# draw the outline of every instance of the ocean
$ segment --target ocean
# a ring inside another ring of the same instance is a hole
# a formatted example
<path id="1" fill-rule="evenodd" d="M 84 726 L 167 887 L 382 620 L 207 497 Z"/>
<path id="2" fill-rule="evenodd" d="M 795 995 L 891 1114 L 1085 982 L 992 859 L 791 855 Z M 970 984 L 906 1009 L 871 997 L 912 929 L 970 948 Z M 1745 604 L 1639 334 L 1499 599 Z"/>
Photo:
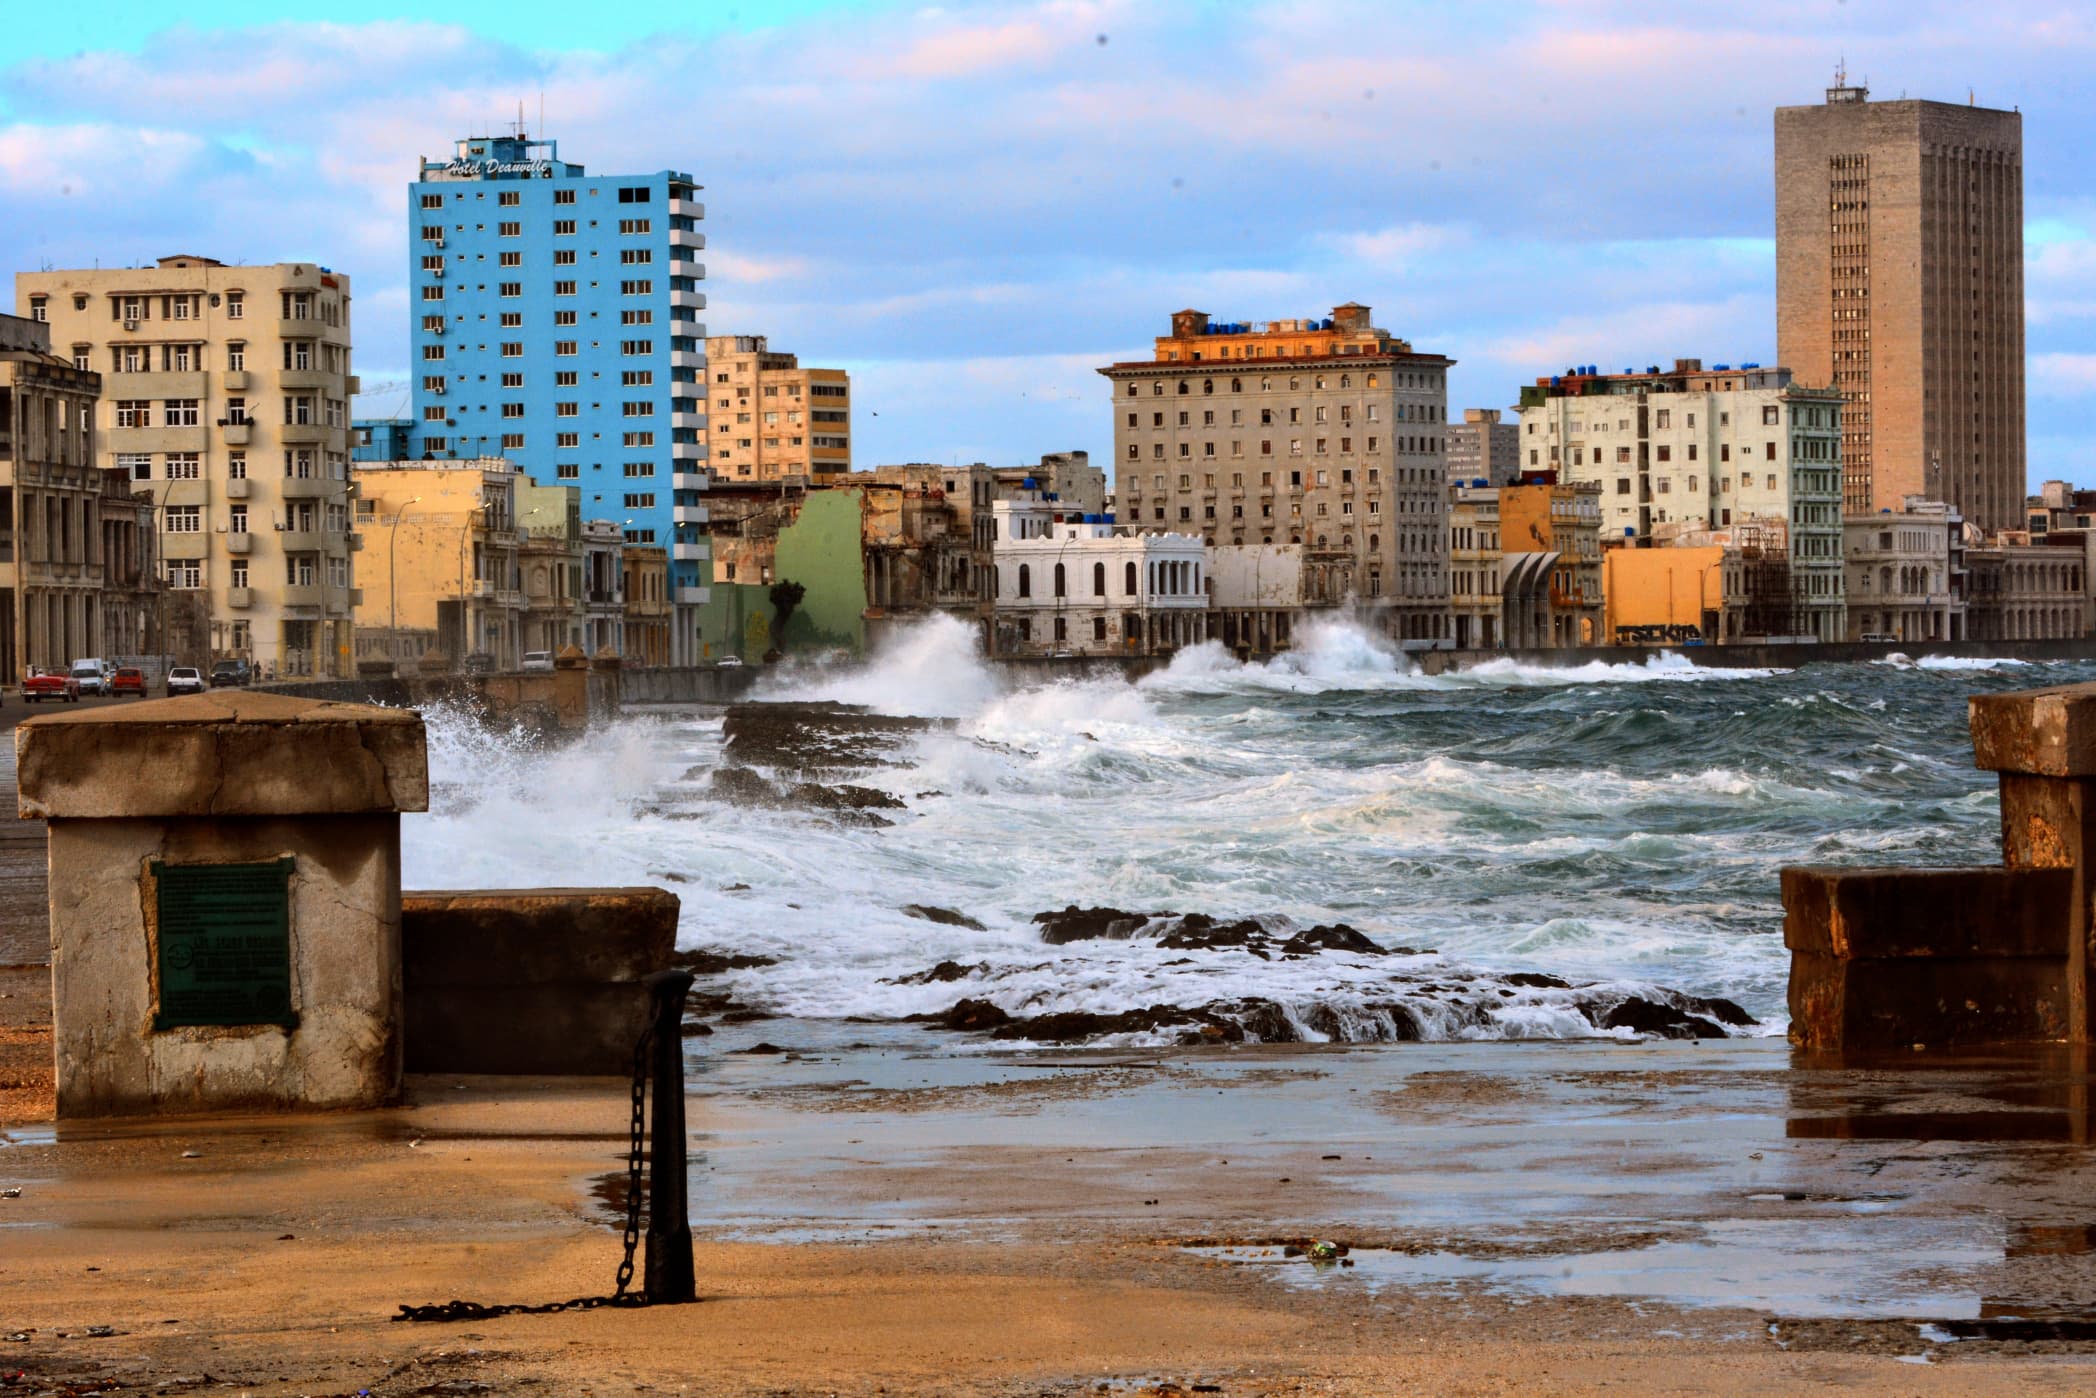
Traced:
<path id="1" fill-rule="evenodd" d="M 1973 770 L 1964 709 L 1968 694 L 2093 678 L 2096 666 L 1970 661 L 1701 670 L 1676 657 L 1559 670 L 1501 662 L 1431 678 L 1364 632 L 1341 624 L 1311 628 L 1301 649 L 1264 664 L 1240 664 L 1213 645 L 1190 649 L 1153 676 L 1017 684 L 975 656 L 967 626 L 935 618 L 862 667 L 781 669 L 752 698 L 837 701 L 940 720 L 841 780 L 886 795 L 874 812 L 749 803 L 714 783 L 726 759 L 720 712 L 636 713 L 565 748 L 539 752 L 452 714 L 431 715 L 432 811 L 402 829 L 409 888 L 659 884 L 683 899 L 680 945 L 763 959 L 708 982 L 739 1015 L 720 1043 L 911 1043 L 937 1053 L 1019 1042 L 1170 1043 L 1222 1036 L 1303 1041 L 1626 1036 L 1610 1007 L 1641 1000 L 1708 1028 L 1717 1000 L 1738 1008 L 1729 1034 L 1781 1034 L 1788 958 L 1782 945 L 1778 869 L 1792 863 L 1923 865 L 1996 861 L 1999 849 L 1994 775 Z M 1136 914 L 1101 934 L 1052 942 L 1035 915 L 1075 906 Z M 991 1008 L 947 1027 L 961 1001 Z"/>

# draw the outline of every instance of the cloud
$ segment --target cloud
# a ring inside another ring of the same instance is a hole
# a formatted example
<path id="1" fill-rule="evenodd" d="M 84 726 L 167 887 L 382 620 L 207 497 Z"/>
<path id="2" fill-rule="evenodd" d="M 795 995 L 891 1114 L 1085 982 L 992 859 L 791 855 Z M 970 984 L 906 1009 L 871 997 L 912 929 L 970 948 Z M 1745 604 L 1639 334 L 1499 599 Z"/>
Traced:
<path id="1" fill-rule="evenodd" d="M 1751 17 L 1651 0 L 1603 6 L 1512 1 L 1391 11 L 1363 0 L 1254 0 L 1226 6 L 1159 0 L 992 0 L 947 8 L 848 8 L 740 33 L 663 32 L 620 51 L 536 51 L 460 25 L 404 22 L 170 28 L 117 50 L 0 66 L 0 253 L 9 265 L 137 262 L 178 248 L 253 260 L 316 258 L 356 278 L 358 365 L 368 380 L 403 376 L 408 367 L 406 187 L 422 157 L 544 107 L 563 156 L 601 172 L 682 168 L 706 185 L 709 326 L 856 372 L 867 460 L 959 454 L 1014 461 L 1073 445 L 1108 454 L 1112 416 L 1092 365 L 1146 354 L 1170 311 L 1189 304 L 1240 321 L 1307 315 L 1359 299 L 1393 332 L 1457 359 L 1450 406 L 1505 404 L 1520 383 L 1573 362 L 1774 359 L 1770 110 L 1816 100 L 1843 48 L 1879 89 L 2021 103 L 2025 114 L 2033 435 L 2068 437 L 2096 406 L 2096 388 L 2076 369 L 2096 302 L 2096 180 L 2079 154 L 2095 131 L 2089 24 L 2069 7 L 1979 15 L 1946 0 L 1770 0 Z"/>

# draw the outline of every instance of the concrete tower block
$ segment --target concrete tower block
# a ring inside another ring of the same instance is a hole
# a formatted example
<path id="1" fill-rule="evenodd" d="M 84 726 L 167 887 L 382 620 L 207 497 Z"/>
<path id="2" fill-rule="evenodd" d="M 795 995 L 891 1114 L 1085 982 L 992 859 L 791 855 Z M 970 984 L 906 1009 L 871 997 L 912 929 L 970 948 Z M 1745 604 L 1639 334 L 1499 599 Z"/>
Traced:
<path id="1" fill-rule="evenodd" d="M 416 713 L 250 692 L 223 692 L 31 719 L 16 730 L 20 815 L 47 819 L 57 1105 L 61 1116 L 218 1110 L 365 1107 L 395 1100 L 402 1075 L 399 814 L 429 806 L 424 722 Z"/>

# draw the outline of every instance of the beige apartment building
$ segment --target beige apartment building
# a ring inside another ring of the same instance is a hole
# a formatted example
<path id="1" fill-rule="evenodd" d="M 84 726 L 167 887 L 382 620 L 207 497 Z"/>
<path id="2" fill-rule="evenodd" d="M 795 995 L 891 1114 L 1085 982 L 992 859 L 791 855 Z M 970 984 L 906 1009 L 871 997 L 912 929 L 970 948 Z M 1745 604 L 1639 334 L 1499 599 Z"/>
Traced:
<path id="1" fill-rule="evenodd" d="M 63 669 L 75 658 L 142 657 L 157 645 L 149 548 L 147 501 L 135 499 L 129 482 L 97 464 L 95 413 L 100 376 L 51 351 L 48 325 L 0 314 L 0 683 L 18 683 L 31 667 Z"/>
<path id="2" fill-rule="evenodd" d="M 232 267 L 202 256 L 171 256 L 150 267 L 22 273 L 16 277 L 16 301 L 23 314 L 50 324 L 54 352 L 102 375 L 97 458 L 152 494 L 159 518 L 158 556 L 169 595 L 167 650 L 193 664 L 231 656 L 250 660 L 263 677 L 353 674 L 354 552 L 360 542 L 351 529 L 348 404 L 358 385 L 352 371 L 349 279 L 308 262 Z"/>
<path id="3" fill-rule="evenodd" d="M 356 463 L 357 521 L 364 541 L 362 602 L 356 615 L 360 638 L 383 634 L 395 641 L 385 649 L 397 655 L 399 641 L 415 635 L 431 635 L 435 650 L 453 669 L 514 670 L 521 659 L 526 605 L 519 574 L 515 466 L 504 458 Z"/>
<path id="4" fill-rule="evenodd" d="M 1496 487 L 1462 485 L 1451 487 L 1450 554 L 1453 639 L 1457 649 L 1496 648 L 1503 642 L 1502 553 L 1500 522 L 1500 491 Z"/>
<path id="5" fill-rule="evenodd" d="M 1420 352 L 1371 323 L 1370 307 L 1348 302 L 1323 319 L 1220 324 L 1198 310 L 1175 312 L 1170 334 L 1155 339 L 1153 359 L 1112 364 L 1098 370 L 1113 383 L 1117 506 L 1124 527 L 1195 534 L 1210 544 L 1300 544 L 1307 565 L 1356 598 L 1379 629 L 1401 640 L 1434 641 L 1450 634 L 1445 471 L 1447 357 Z"/>
<path id="6" fill-rule="evenodd" d="M 671 606 L 668 593 L 669 560 L 666 548 L 629 544 L 624 547 L 625 605 L 622 659 L 626 666 L 656 667 L 669 665 L 670 650 Z"/>
<path id="7" fill-rule="evenodd" d="M 1821 105 L 1778 108 L 1774 118 L 1778 349 L 1781 360 L 1809 382 L 1830 384 L 1844 396 L 1845 509 L 1851 515 L 1898 508 L 1907 494 L 1945 500 L 1986 532 L 2018 527 L 2025 488 L 2025 433 L 2022 130 L 2019 112 L 1919 100 L 1873 101 L 1840 74 Z"/>
<path id="8" fill-rule="evenodd" d="M 1447 435 L 1447 469 L 1450 486 L 1468 486 L 1478 481 L 1492 486 L 1511 484 L 1520 472 L 1520 429 L 1517 423 L 1503 422 L 1500 409 L 1465 408 L 1462 422 L 1450 422 Z"/>
<path id="9" fill-rule="evenodd" d="M 1750 529 L 1766 548 L 1780 546 L 1788 555 L 1799 618 L 1781 631 L 1835 642 L 1845 637 L 1841 458 L 1843 398 L 1836 390 L 1801 387 L 1787 368 L 1752 365 L 1704 367 L 1699 359 L 1676 359 L 1672 369 L 1602 375 L 1588 366 L 1523 387 L 1519 412 L 1523 471 L 1557 471 L 1561 479 L 1600 487 L 1601 537 L 1609 545 L 1683 542 L 1712 530 Z"/>
<path id="10" fill-rule="evenodd" d="M 798 477 L 818 482 L 850 471 L 850 378 L 844 370 L 799 367 L 797 355 L 769 351 L 765 336 L 714 336 L 707 339 L 708 412 L 712 475 L 723 481 L 769 481 Z"/>

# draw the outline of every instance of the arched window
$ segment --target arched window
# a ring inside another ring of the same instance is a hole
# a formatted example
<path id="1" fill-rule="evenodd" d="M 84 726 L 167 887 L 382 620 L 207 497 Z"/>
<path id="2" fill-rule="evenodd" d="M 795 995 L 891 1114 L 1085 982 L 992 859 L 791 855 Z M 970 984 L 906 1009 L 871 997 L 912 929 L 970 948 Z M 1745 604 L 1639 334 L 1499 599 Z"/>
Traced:
<path id="1" fill-rule="evenodd" d="M 1139 589 L 1138 566 L 1132 559 L 1125 564 L 1124 573 L 1124 590 L 1126 595 L 1132 597 L 1138 595 Z"/>
<path id="2" fill-rule="evenodd" d="M 1054 597 L 1061 598 L 1066 596 L 1065 566 L 1059 562 L 1054 565 L 1053 580 Z"/>
<path id="3" fill-rule="evenodd" d="M 1213 381 L 1204 379 L 1202 391 L 1204 395 L 1212 395 L 1214 391 Z"/>
<path id="4" fill-rule="evenodd" d="M 1366 388 L 1374 388 L 1378 387 L 1379 377 L 1376 373 L 1372 373 L 1366 374 L 1365 383 Z"/>
<path id="5" fill-rule="evenodd" d="M 1105 563 L 1096 561 L 1093 568 L 1093 596 L 1098 597 L 1104 597 L 1107 591 Z"/>
<path id="6" fill-rule="evenodd" d="M 1030 565 L 1022 563 L 1018 566 L 1017 583 L 1017 596 L 1023 598 L 1030 597 Z"/>
<path id="7" fill-rule="evenodd" d="M 1380 546 L 1379 534 L 1371 534 L 1368 538 L 1368 548 L 1372 551 L 1378 550 Z"/>
<path id="8" fill-rule="evenodd" d="M 1177 393 L 1183 396 L 1189 393 L 1188 381 L 1180 379 L 1177 383 Z"/>
<path id="9" fill-rule="evenodd" d="M 1242 384 L 1241 379 L 1234 377 L 1230 381 L 1230 390 L 1233 394 L 1242 392 Z"/>
<path id="10" fill-rule="evenodd" d="M 1340 388 L 1345 389 L 1350 388 L 1350 375 L 1346 374 L 1342 374 L 1340 378 Z"/>

